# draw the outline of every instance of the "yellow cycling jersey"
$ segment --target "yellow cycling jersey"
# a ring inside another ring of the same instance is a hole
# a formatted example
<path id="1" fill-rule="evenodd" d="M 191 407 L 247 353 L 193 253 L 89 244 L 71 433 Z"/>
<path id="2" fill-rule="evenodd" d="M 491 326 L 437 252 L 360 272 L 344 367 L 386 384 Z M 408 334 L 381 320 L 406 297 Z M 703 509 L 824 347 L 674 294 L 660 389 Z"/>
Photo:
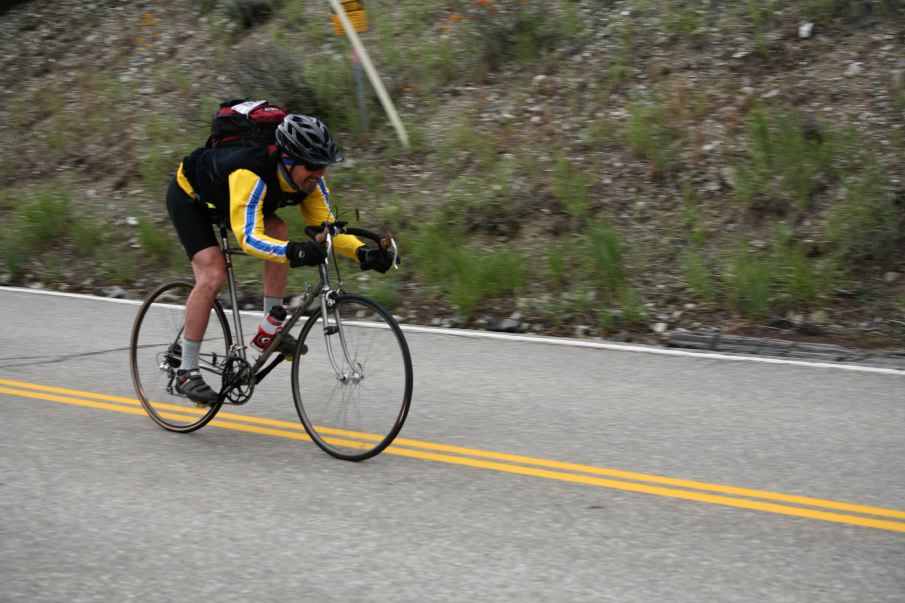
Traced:
<path id="1" fill-rule="evenodd" d="M 286 261 L 286 246 L 289 242 L 276 239 L 265 234 L 264 216 L 275 211 L 286 198 L 298 199 L 300 195 L 305 195 L 298 204 L 304 221 L 308 225 L 318 225 L 325 221 L 334 221 L 335 217 L 329 202 L 330 191 L 324 178 L 319 180 L 315 189 L 309 194 L 300 193 L 290 182 L 288 175 L 280 164 L 271 161 L 265 170 L 260 162 L 251 157 L 230 157 L 230 153 L 221 158 L 209 156 L 200 159 L 209 163 L 216 162 L 217 169 L 208 170 L 216 174 L 228 174 L 225 181 L 215 188 L 210 185 L 199 195 L 196 187 L 192 185 L 199 160 L 190 156 L 190 169 L 184 170 L 185 160 L 177 172 L 177 182 L 188 195 L 221 209 L 229 216 L 230 226 L 241 248 L 250 255 L 263 259 L 282 263 Z M 338 235 L 332 240 L 336 251 L 358 263 L 357 250 L 364 245 L 358 238 L 351 235 Z M 257 173 L 274 173 L 276 177 L 263 178 Z M 229 198 L 228 208 L 221 206 L 224 196 Z"/>

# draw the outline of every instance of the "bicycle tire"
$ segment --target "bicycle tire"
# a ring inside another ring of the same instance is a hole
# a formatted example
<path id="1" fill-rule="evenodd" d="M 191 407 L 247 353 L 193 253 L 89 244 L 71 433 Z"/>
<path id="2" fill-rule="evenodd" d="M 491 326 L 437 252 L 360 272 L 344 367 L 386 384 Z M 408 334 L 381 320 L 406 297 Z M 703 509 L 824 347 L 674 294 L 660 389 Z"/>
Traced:
<path id="1" fill-rule="evenodd" d="M 133 325 L 130 343 L 130 362 L 133 385 L 143 407 L 151 419 L 163 428 L 174 432 L 187 433 L 199 429 L 212 420 L 222 405 L 222 399 L 208 405 L 198 405 L 173 390 L 175 373 L 181 359 L 180 341 L 184 324 L 184 305 L 194 286 L 191 281 L 174 280 L 163 283 L 148 296 L 140 308 Z M 215 390 L 220 388 L 222 368 L 232 344 L 232 338 L 224 310 L 215 299 L 200 355 L 202 373 L 218 375 L 216 383 L 205 379 Z"/>
<path id="2" fill-rule="evenodd" d="M 340 294 L 330 310 L 326 329 L 320 312 L 308 318 L 301 331 L 291 370 L 292 391 L 298 415 L 311 439 L 323 450 L 335 458 L 351 461 L 361 461 L 379 454 L 393 441 L 402 428 L 410 408 L 413 382 L 413 372 L 410 352 L 401 328 L 389 312 L 372 300 L 356 294 Z M 325 336 L 319 338 L 311 335 L 317 325 Z M 306 394 L 302 395 L 302 375 Z"/>

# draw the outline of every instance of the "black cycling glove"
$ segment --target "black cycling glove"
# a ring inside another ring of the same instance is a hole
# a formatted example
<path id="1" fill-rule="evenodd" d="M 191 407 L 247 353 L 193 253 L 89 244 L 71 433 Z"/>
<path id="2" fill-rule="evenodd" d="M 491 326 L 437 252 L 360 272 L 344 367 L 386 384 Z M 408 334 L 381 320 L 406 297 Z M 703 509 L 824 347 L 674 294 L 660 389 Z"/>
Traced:
<path id="1" fill-rule="evenodd" d="M 381 249 L 372 249 L 362 245 L 357 251 L 361 270 L 368 270 L 372 269 L 384 274 L 393 266 L 395 257 L 394 253 Z"/>
<path id="2" fill-rule="evenodd" d="M 286 246 L 286 256 L 289 261 L 291 267 L 310 266 L 315 266 L 323 263 L 327 256 L 325 248 L 313 241 L 307 241 L 305 242 L 289 242 Z"/>

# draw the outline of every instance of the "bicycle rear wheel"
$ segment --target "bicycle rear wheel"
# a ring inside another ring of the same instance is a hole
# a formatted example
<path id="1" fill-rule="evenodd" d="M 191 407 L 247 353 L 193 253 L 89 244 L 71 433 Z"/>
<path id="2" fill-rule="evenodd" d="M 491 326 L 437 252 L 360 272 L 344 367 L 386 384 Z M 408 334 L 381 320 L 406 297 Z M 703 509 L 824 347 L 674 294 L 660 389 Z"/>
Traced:
<path id="1" fill-rule="evenodd" d="M 292 364 L 292 388 L 297 412 L 308 433 L 316 444 L 330 455 L 344 460 L 359 461 L 375 456 L 387 447 L 401 430 L 410 406 L 413 376 L 410 353 L 402 331 L 391 315 L 377 303 L 359 295 L 346 294 L 337 296 L 335 305 L 329 309 L 326 325 L 320 312 L 307 320 L 298 339 L 299 347 Z M 302 345 L 308 345 L 308 352 L 302 356 Z"/>
<path id="2" fill-rule="evenodd" d="M 184 324 L 185 304 L 193 288 L 193 283 L 181 280 L 164 283 L 148 296 L 138 312 L 133 328 L 130 346 L 130 358 L 132 377 L 136 393 L 150 418 L 167 430 L 178 432 L 190 432 L 205 426 L 219 410 L 222 400 L 206 406 L 197 404 L 175 391 L 175 376 L 181 362 L 181 344 Z M 221 387 L 223 368 L 231 346 L 231 335 L 224 311 L 219 303 L 215 301 L 200 353 L 200 369 L 209 385 L 216 390 Z"/>

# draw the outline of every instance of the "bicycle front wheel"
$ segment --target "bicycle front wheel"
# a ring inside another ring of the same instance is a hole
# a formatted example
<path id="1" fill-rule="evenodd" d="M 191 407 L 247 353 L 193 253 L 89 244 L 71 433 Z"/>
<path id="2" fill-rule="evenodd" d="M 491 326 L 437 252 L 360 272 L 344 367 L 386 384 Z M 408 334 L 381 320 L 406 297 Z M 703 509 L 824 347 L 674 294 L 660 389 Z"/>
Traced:
<path id="1" fill-rule="evenodd" d="M 130 348 L 130 358 L 132 377 L 136 393 L 149 416 L 161 427 L 174 432 L 189 432 L 201 428 L 212 419 L 222 405 L 222 401 L 207 405 L 196 404 L 175 390 L 176 372 L 180 365 L 182 354 L 181 346 L 186 302 L 193 288 L 193 283 L 182 280 L 166 282 L 150 294 L 140 308 L 133 327 Z M 201 349 L 199 366 L 206 381 L 215 391 L 221 388 L 223 368 L 231 346 L 231 335 L 224 312 L 219 303 L 215 301 Z"/>
<path id="2" fill-rule="evenodd" d="M 336 297 L 336 302 L 328 311 L 327 321 L 319 312 L 308 319 L 298 339 L 299 347 L 294 357 L 291 374 L 293 395 L 298 414 L 308 433 L 318 446 L 334 457 L 352 461 L 360 461 L 374 456 L 386 448 L 400 432 L 407 415 L 411 400 L 413 376 L 410 353 L 402 331 L 391 315 L 377 303 L 358 295 L 344 294 Z M 307 353 L 302 356 L 303 345 L 308 345 Z"/>

